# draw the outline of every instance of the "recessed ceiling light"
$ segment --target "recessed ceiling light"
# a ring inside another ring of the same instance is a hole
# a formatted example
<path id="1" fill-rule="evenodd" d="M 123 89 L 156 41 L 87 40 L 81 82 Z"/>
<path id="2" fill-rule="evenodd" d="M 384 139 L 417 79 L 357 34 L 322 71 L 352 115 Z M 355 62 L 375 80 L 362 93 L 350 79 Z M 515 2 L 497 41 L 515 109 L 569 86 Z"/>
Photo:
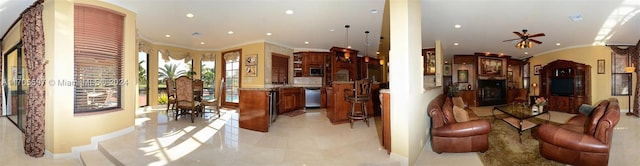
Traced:
<path id="1" fill-rule="evenodd" d="M 458 43 L 454 43 L 455 46 L 456 44 L 456 46 L 460 44 Z"/>
<path id="2" fill-rule="evenodd" d="M 267 36 L 271 36 L 273 34 L 271 33 L 266 33 Z"/>
<path id="3" fill-rule="evenodd" d="M 378 51 L 375 53 L 378 55 L 381 53 Z"/>
<path id="4" fill-rule="evenodd" d="M 309 44 L 309 42 L 307 41 L 303 42 L 306 44 Z"/>
<path id="5" fill-rule="evenodd" d="M 167 35 L 164 36 L 167 37 L 167 38 L 172 36 L 170 35 L 167 34 Z"/>
<path id="6" fill-rule="evenodd" d="M 200 42 L 201 45 L 204 45 L 206 43 L 204 42 Z"/>
<path id="7" fill-rule="evenodd" d="M 195 17 L 193 16 L 195 15 L 191 13 L 187 13 L 186 16 L 186 17 L 191 18 Z"/>
<path id="8" fill-rule="evenodd" d="M 528 52 L 524 52 L 525 55 L 529 53 Z"/>
<path id="9" fill-rule="evenodd" d="M 351 46 L 346 47 L 350 49 L 351 49 Z"/>
<path id="10" fill-rule="evenodd" d="M 226 33 L 230 34 L 234 34 L 234 32 L 233 31 L 229 31 Z"/>
<path id="11" fill-rule="evenodd" d="M 332 32 L 336 30 L 333 29 L 328 30 Z"/>
<path id="12" fill-rule="evenodd" d="M 560 43 L 556 43 L 557 46 L 562 45 Z"/>
<path id="13" fill-rule="evenodd" d="M 456 28 L 461 28 L 461 25 L 457 24 L 453 26 Z"/>
<path id="14" fill-rule="evenodd" d="M 379 11 L 376 9 L 371 9 L 370 13 L 371 12 L 373 14 L 377 14 Z"/>
<path id="15" fill-rule="evenodd" d="M 286 10 L 285 13 L 290 15 L 294 13 L 294 11 L 292 10 Z"/>

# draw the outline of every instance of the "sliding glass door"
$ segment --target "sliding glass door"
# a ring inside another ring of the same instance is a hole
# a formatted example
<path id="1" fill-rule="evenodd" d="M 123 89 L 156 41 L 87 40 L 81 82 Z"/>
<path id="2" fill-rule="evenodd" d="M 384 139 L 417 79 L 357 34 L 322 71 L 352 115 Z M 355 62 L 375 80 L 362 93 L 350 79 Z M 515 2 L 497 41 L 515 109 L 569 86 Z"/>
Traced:
<path id="1" fill-rule="evenodd" d="M 22 54 L 22 45 L 23 44 L 19 43 L 8 51 L 4 58 L 3 70 L 5 71 L 3 77 L 4 83 L 3 87 L 6 110 L 4 114 L 21 130 L 24 131 L 23 123 L 26 118 L 26 110 L 27 100 L 28 84 L 24 84 L 24 80 L 28 80 L 28 74 L 26 70 L 26 61 Z"/>

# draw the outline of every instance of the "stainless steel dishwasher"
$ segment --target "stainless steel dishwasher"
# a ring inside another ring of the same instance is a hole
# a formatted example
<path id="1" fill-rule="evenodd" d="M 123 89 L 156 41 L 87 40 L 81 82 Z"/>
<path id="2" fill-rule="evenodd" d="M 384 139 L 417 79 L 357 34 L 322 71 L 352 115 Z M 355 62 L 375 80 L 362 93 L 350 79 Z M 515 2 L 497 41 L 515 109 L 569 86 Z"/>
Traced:
<path id="1" fill-rule="evenodd" d="M 320 92 L 321 88 L 319 87 L 308 87 L 306 88 L 305 89 L 305 107 L 308 108 L 318 108 L 322 105 L 320 105 L 321 101 L 320 96 L 321 96 Z"/>

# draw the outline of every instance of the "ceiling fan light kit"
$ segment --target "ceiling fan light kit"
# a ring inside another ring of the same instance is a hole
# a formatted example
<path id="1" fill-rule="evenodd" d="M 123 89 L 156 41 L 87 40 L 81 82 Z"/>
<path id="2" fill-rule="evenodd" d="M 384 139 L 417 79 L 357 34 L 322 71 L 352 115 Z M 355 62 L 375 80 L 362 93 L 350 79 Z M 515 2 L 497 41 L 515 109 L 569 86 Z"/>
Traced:
<path id="1" fill-rule="evenodd" d="M 529 34 L 527 29 L 523 29 L 522 32 L 522 33 L 516 31 L 512 32 L 517 35 L 520 38 L 511 39 L 502 41 L 504 42 L 520 40 L 520 41 L 515 44 L 515 47 L 518 48 L 522 49 L 525 48 L 531 48 L 533 47 L 533 43 L 541 44 L 543 43 L 539 41 L 531 38 L 537 37 L 541 37 L 546 35 L 544 33 L 540 33 L 532 35 Z"/>

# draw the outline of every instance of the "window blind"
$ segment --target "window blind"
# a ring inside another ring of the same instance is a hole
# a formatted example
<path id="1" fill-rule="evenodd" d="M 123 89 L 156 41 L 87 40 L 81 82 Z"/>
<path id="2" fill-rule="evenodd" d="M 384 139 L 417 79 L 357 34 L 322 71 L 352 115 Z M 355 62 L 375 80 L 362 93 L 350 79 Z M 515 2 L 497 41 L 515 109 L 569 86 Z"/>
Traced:
<path id="1" fill-rule="evenodd" d="M 122 14 L 106 9 L 91 6 L 75 5 L 74 30 L 74 81 L 58 81 L 58 84 L 71 85 L 75 86 L 74 95 L 75 99 L 74 108 L 74 113 L 91 112 L 120 108 L 121 104 L 120 92 L 121 86 L 125 85 L 128 81 L 122 79 L 122 64 L 124 25 L 124 17 Z"/>

